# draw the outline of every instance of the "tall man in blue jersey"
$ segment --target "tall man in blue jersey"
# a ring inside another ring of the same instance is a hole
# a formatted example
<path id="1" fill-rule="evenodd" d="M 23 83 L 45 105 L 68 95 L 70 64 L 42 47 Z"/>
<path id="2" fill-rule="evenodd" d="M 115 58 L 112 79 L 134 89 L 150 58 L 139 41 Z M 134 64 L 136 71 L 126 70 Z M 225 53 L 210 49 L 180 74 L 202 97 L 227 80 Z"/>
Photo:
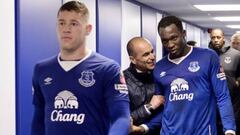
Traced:
<path id="1" fill-rule="evenodd" d="M 89 15 L 87 7 L 82 3 L 75 1 L 67 2 L 59 9 L 57 17 L 57 33 L 60 44 L 60 52 L 58 55 L 36 64 L 33 77 L 33 87 L 34 89 L 33 102 L 35 109 L 32 125 L 31 135 L 128 135 L 130 124 L 130 117 L 128 93 L 124 78 L 120 73 L 120 68 L 117 63 L 101 55 L 91 51 L 86 46 L 86 37 L 90 32 L 92 27 L 88 22 Z"/>
<path id="2" fill-rule="evenodd" d="M 222 68 L 220 66 L 218 55 L 213 51 L 208 49 L 196 48 L 187 45 L 185 38 L 186 34 L 182 27 L 182 23 L 176 16 L 169 16 L 162 18 L 158 25 L 158 30 L 163 46 L 170 53 L 157 63 L 154 70 L 154 76 L 158 93 L 165 96 L 165 107 L 162 115 L 162 124 L 161 135 L 217 135 L 216 124 L 216 107 L 219 108 L 223 125 L 224 131 L 226 135 L 235 135 L 235 121 L 228 88 L 227 87 L 226 78 Z"/>

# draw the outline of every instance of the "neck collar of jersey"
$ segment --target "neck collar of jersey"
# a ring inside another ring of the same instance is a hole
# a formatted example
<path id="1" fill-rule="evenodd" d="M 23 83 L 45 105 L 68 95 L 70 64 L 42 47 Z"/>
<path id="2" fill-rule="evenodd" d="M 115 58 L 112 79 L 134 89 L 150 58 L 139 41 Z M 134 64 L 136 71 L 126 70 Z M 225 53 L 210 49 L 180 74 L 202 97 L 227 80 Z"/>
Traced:
<path id="1" fill-rule="evenodd" d="M 190 55 L 193 49 L 193 47 L 188 45 L 190 47 L 190 51 L 184 56 L 178 58 L 172 59 L 170 59 L 170 54 L 168 54 L 168 60 L 173 63 L 178 65 L 179 64 L 187 57 Z"/>
<path id="2" fill-rule="evenodd" d="M 61 55 L 59 52 L 58 56 L 57 60 L 58 58 L 58 62 L 62 69 L 66 71 L 67 72 L 74 68 L 75 67 L 88 58 L 89 58 L 92 53 L 92 52 L 93 51 L 89 50 L 86 56 L 80 60 L 78 61 L 61 61 L 60 59 L 60 55 Z"/>

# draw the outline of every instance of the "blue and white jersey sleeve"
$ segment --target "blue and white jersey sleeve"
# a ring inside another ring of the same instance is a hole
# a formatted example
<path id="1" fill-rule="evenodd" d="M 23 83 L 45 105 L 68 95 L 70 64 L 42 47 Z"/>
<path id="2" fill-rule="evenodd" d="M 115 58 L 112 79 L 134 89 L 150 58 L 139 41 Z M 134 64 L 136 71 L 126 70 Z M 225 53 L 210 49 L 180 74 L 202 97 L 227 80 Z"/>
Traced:
<path id="1" fill-rule="evenodd" d="M 38 65 L 36 65 L 34 69 L 33 77 L 32 79 L 33 99 L 34 111 L 33 118 L 32 122 L 31 135 L 45 135 L 45 131 L 44 116 L 44 106 L 45 104 L 42 92 L 41 91 L 37 78 L 38 74 Z"/>
<path id="2" fill-rule="evenodd" d="M 210 69 L 209 73 L 211 76 L 211 81 L 212 87 L 216 97 L 218 107 L 221 117 L 222 122 L 223 124 L 224 132 L 227 130 L 234 130 L 234 132 L 236 128 L 235 125 L 235 121 L 232 106 L 231 100 L 229 94 L 229 90 L 227 85 L 226 78 L 223 68 L 220 65 L 219 59 L 217 55 L 213 53 L 211 58 Z"/>
<path id="3" fill-rule="evenodd" d="M 120 71 L 120 67 L 116 64 L 111 64 L 111 65 L 104 67 L 108 69 L 104 70 L 107 71 L 103 74 L 104 82 L 104 96 L 106 100 L 108 109 L 109 110 L 110 118 L 112 122 L 112 126 L 111 126 L 109 131 L 109 135 L 123 135 L 128 134 L 129 130 L 130 122 L 130 118 L 129 101 L 128 92 L 124 77 L 122 73 Z"/>

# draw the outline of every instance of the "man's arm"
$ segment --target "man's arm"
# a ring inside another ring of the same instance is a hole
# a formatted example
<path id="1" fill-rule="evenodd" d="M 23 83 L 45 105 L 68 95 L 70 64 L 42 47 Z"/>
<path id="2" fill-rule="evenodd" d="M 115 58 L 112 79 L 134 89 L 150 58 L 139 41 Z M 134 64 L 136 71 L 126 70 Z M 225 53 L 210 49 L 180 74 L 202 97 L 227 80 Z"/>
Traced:
<path id="1" fill-rule="evenodd" d="M 240 87 L 240 54 L 239 52 L 238 59 L 238 63 L 236 73 L 236 84 L 239 89 Z"/>
<path id="2" fill-rule="evenodd" d="M 151 99 L 151 101 L 147 104 L 143 105 L 137 109 L 132 112 L 131 115 L 134 121 L 134 119 L 136 120 L 141 119 L 143 120 L 149 118 L 152 113 L 161 105 L 163 105 L 165 101 L 163 96 L 161 95 L 154 95 Z"/>
<path id="3" fill-rule="evenodd" d="M 108 135 L 127 135 L 129 133 L 130 121 L 130 115 L 129 106 L 129 102 L 125 101 L 115 101 L 115 103 L 112 103 L 110 109 L 109 107 L 110 117 L 112 121 L 112 124 Z"/>
<path id="4" fill-rule="evenodd" d="M 150 133 L 158 128 L 160 129 L 161 128 L 162 116 L 163 106 L 161 106 L 161 107 L 157 109 L 157 111 L 153 114 L 154 116 L 149 120 L 144 123 L 143 123 L 140 125 L 139 126 L 131 125 L 131 132 L 133 133 L 140 134 L 144 134 L 150 132 Z"/>
<path id="5" fill-rule="evenodd" d="M 45 103 L 44 98 L 41 91 L 40 87 L 38 83 L 38 74 L 39 72 L 37 67 L 39 66 L 37 64 L 34 69 L 33 78 L 32 76 L 33 94 L 33 98 L 34 112 L 32 121 L 31 130 L 31 135 L 45 135 L 45 125 L 44 120 L 45 114 L 44 116 L 45 111 L 44 109 Z"/>
<path id="6" fill-rule="evenodd" d="M 31 135 L 45 135 L 44 116 L 44 107 L 37 106 L 35 105 L 33 117 L 31 131 Z"/>
<path id="7" fill-rule="evenodd" d="M 223 69 L 224 68 L 220 67 L 219 59 L 217 55 L 212 55 L 211 60 L 209 73 L 211 78 L 211 84 L 213 88 L 214 93 L 216 98 L 218 107 L 220 114 L 223 126 L 223 130 L 225 133 L 226 134 L 231 133 L 235 133 L 236 128 L 233 110 L 230 96 L 229 91 L 226 80 L 226 77 L 223 71 Z"/>
<path id="8" fill-rule="evenodd" d="M 159 106 L 164 104 L 165 101 L 164 96 L 160 95 L 154 95 L 151 100 L 149 104 L 151 104 L 153 108 L 153 110 L 156 110 Z"/>
<path id="9" fill-rule="evenodd" d="M 109 66 L 105 65 L 105 70 L 104 75 L 108 75 L 104 78 L 104 96 L 105 100 L 108 110 L 111 123 L 110 124 L 110 128 L 108 134 L 109 135 L 126 135 L 129 133 L 130 121 L 130 113 L 129 100 L 128 91 L 127 87 L 125 83 L 125 79 L 123 75 L 120 71 L 120 68 L 118 64 L 114 63 L 109 63 Z"/>

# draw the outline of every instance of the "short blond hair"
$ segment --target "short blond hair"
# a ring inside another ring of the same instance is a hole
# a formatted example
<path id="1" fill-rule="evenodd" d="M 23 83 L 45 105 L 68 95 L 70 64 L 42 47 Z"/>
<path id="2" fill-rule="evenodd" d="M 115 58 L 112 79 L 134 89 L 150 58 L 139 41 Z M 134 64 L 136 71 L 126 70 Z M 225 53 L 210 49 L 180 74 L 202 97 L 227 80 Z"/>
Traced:
<path id="1" fill-rule="evenodd" d="M 89 11 L 87 7 L 84 3 L 77 1 L 71 1 L 67 2 L 61 6 L 59 10 L 58 9 L 58 14 L 57 14 L 58 16 L 60 12 L 65 11 L 74 11 L 78 13 L 81 13 L 81 16 L 88 21 L 89 19 Z"/>
<path id="2" fill-rule="evenodd" d="M 232 35 L 231 40 L 238 39 L 236 40 L 240 40 L 240 33 L 236 33 Z"/>

